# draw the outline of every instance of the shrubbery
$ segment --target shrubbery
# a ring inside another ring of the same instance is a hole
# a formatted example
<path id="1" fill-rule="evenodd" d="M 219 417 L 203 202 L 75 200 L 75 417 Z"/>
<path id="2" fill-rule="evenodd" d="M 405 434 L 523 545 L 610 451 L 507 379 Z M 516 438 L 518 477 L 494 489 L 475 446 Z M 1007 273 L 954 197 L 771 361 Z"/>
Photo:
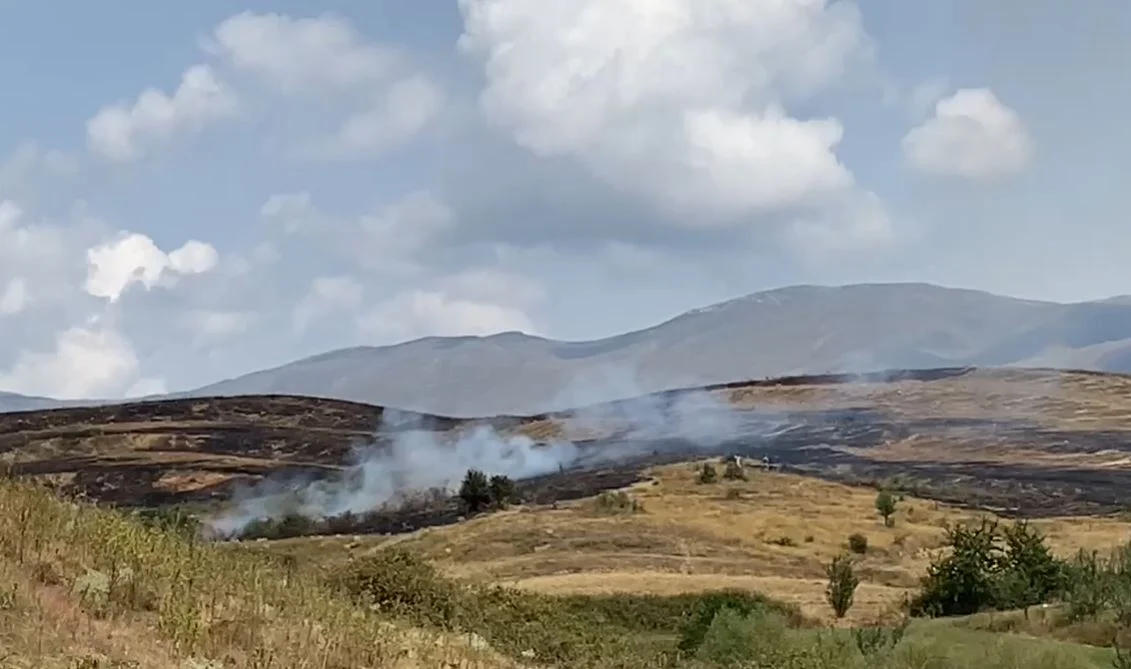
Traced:
<path id="1" fill-rule="evenodd" d="M 784 624 L 798 626 L 805 622 L 796 608 L 775 602 L 755 593 L 734 591 L 668 596 L 622 594 L 594 596 L 550 596 L 500 586 L 460 585 L 439 575 L 432 566 L 412 553 L 393 547 L 356 561 L 330 579 L 333 586 L 363 606 L 416 624 L 479 634 L 498 650 L 519 657 L 534 653 L 537 660 L 561 666 L 645 666 L 648 661 L 678 655 L 693 657 L 704 643 L 716 615 L 724 609 L 745 615 L 771 611 Z M 617 660 L 631 664 L 616 665 Z"/>
<path id="2" fill-rule="evenodd" d="M 1000 610 L 1024 608 L 1047 601 L 1063 593 L 1068 585 L 1069 570 L 1066 563 L 1054 557 L 1037 530 L 1023 522 L 1001 528 L 996 522 L 983 521 L 978 527 L 962 525 L 947 529 L 946 544 L 951 551 L 931 564 L 922 582 L 921 592 L 909 602 L 912 615 L 931 616 L 969 615 L 984 610 Z"/>

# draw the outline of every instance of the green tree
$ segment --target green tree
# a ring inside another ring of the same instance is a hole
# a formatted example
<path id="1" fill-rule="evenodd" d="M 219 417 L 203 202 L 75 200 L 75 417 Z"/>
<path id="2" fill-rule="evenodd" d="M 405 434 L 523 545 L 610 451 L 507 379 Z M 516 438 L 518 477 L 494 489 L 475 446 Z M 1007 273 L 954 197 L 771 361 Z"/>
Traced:
<path id="1" fill-rule="evenodd" d="M 842 554 L 835 557 L 826 568 L 828 583 L 826 590 L 826 599 L 838 619 L 843 618 L 853 604 L 855 590 L 860 582 L 854 571 L 853 562 L 850 556 Z"/>
<path id="2" fill-rule="evenodd" d="M 702 484 L 712 484 L 718 482 L 718 473 L 713 463 L 709 462 L 705 462 L 701 467 L 698 480 Z"/>
<path id="3" fill-rule="evenodd" d="M 508 477 L 504 475 L 495 475 L 490 478 L 489 485 L 489 492 L 492 504 L 498 508 L 506 508 L 513 500 L 515 492 L 514 482 Z"/>
<path id="4" fill-rule="evenodd" d="M 466 474 L 461 484 L 458 495 L 466 512 L 472 514 L 477 513 L 489 507 L 493 501 L 490 481 L 484 472 L 474 469 L 469 469 Z"/>
<path id="5" fill-rule="evenodd" d="M 947 530 L 945 544 L 951 547 L 951 553 L 929 565 L 927 575 L 923 578 L 921 591 L 911 602 L 911 614 L 916 615 L 939 616 L 970 615 L 993 606 L 1001 588 L 997 579 L 1004 559 L 997 524 L 983 520 L 979 527 L 960 525 Z"/>
<path id="6" fill-rule="evenodd" d="M 1001 605 L 1010 608 L 1023 608 L 1028 617 L 1028 607 L 1048 601 L 1052 597 L 1062 593 L 1066 585 L 1066 564 L 1054 556 L 1046 544 L 1041 533 L 1027 522 L 1023 521 L 1006 527 L 1002 531 L 1005 553 L 1002 564 L 1003 572 L 1002 592 L 999 596 Z"/>
<path id="7" fill-rule="evenodd" d="M 886 527 L 891 527 L 895 524 L 893 517 L 896 511 L 896 501 L 893 495 L 887 490 L 881 490 L 877 495 L 875 502 L 876 509 L 883 518 Z"/>

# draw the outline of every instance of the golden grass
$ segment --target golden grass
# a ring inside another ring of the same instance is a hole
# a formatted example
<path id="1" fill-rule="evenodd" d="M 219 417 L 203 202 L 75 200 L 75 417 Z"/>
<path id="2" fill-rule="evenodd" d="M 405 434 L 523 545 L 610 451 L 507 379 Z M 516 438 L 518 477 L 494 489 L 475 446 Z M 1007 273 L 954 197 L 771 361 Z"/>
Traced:
<path id="1" fill-rule="evenodd" d="M 553 509 L 519 509 L 473 519 L 458 525 L 421 531 L 397 540 L 435 559 L 448 574 L 462 578 L 502 582 L 549 593 L 644 592 L 659 594 L 703 591 L 733 586 L 757 590 L 770 597 L 798 603 L 807 616 L 828 619 L 831 614 L 824 600 L 824 569 L 830 558 L 846 550 L 846 539 L 852 532 L 867 535 L 869 547 L 856 566 L 863 583 L 848 623 L 871 621 L 913 588 L 942 543 L 946 524 L 994 517 L 922 499 L 907 498 L 899 503 L 894 526 L 886 528 L 874 509 L 876 491 L 799 476 L 748 469 L 748 481 L 699 485 L 694 464 L 682 464 L 654 469 L 652 480 L 626 490 L 644 506 L 644 513 L 598 514 L 591 498 Z M 1116 518 L 1053 518 L 1033 522 L 1045 534 L 1054 552 L 1068 557 L 1081 548 L 1105 550 L 1126 541 L 1131 524 Z M 373 549 L 368 541 L 326 539 L 319 542 L 318 561 L 331 562 Z M 278 549 L 303 555 L 303 541 L 282 544 Z"/>
<path id="2" fill-rule="evenodd" d="M 191 542 L 153 530 L 110 511 L 66 503 L 37 487 L 0 480 L 0 605 L 4 666 L 77 666 L 109 666 L 182 667 L 190 659 L 224 661 L 227 666 L 265 668 L 426 667 L 505 667 L 511 663 L 485 650 L 470 648 L 462 638 L 408 628 L 385 621 L 346 602 L 327 590 L 317 569 L 289 569 L 257 556 Z"/>

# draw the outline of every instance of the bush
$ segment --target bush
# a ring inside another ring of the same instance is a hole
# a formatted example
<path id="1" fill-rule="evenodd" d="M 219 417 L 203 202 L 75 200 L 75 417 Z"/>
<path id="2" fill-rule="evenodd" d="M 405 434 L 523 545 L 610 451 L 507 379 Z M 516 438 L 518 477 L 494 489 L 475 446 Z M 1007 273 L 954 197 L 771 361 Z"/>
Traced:
<path id="1" fill-rule="evenodd" d="M 177 534 L 187 539 L 194 539 L 200 534 L 201 526 L 199 519 L 178 506 L 143 509 L 136 512 L 139 519 L 144 523 L 159 530 Z"/>
<path id="2" fill-rule="evenodd" d="M 704 643 L 712 626 L 720 612 L 724 610 L 745 617 L 756 612 L 770 611 L 783 619 L 789 624 L 799 625 L 802 621 L 799 611 L 795 608 L 772 604 L 760 596 L 742 592 L 723 592 L 701 594 L 698 605 L 682 627 L 678 647 L 679 651 L 687 656 L 695 655 Z"/>
<path id="3" fill-rule="evenodd" d="M 718 482 L 718 473 L 713 463 L 709 462 L 704 462 L 700 469 L 698 480 L 700 484 L 712 484 Z"/>
<path id="4" fill-rule="evenodd" d="M 886 527 L 891 527 L 895 524 L 893 516 L 896 511 L 896 501 L 893 495 L 887 490 L 881 490 L 877 495 L 875 502 L 875 506 L 882 518 Z"/>
<path id="5" fill-rule="evenodd" d="M 331 584 L 359 603 L 387 614 L 408 619 L 414 622 L 431 624 L 443 628 L 455 626 L 459 606 L 458 601 L 459 592 L 453 583 L 441 577 L 432 565 L 410 552 L 394 547 L 382 550 L 352 563 L 331 578 Z"/>
<path id="6" fill-rule="evenodd" d="M 846 555 L 835 556 L 825 570 L 828 578 L 828 584 L 826 588 L 826 599 L 838 619 L 843 618 L 853 604 L 855 590 L 860 582 L 854 572 L 852 558 Z"/>
<path id="7" fill-rule="evenodd" d="M 598 513 L 614 514 L 625 513 L 642 513 L 644 510 L 643 504 L 624 491 L 604 491 L 598 495 L 594 502 L 594 507 Z"/>
<path id="8" fill-rule="evenodd" d="M 508 477 L 503 475 L 496 475 L 491 477 L 489 484 L 489 493 L 492 505 L 500 509 L 505 508 L 514 500 L 515 488 L 514 482 Z"/>
<path id="9" fill-rule="evenodd" d="M 913 615 L 941 616 L 968 615 L 984 610 L 1002 610 L 1024 608 L 1047 601 L 1063 592 L 1066 584 L 1067 566 L 1052 555 L 1039 532 L 1024 522 L 1003 529 L 993 522 L 983 521 L 979 527 L 957 526 L 948 530 L 945 544 L 951 548 L 950 553 L 932 563 L 922 581 L 922 590 L 909 604 Z"/>
<path id="10" fill-rule="evenodd" d="M 491 484 L 486 474 L 480 470 L 472 469 L 467 471 L 460 488 L 458 494 L 464 509 L 470 514 L 475 514 L 489 507 L 493 500 Z"/>
<path id="11" fill-rule="evenodd" d="M 868 547 L 868 539 L 864 534 L 858 533 L 853 533 L 848 538 L 847 542 L 850 551 L 856 554 L 863 555 L 867 553 Z"/>

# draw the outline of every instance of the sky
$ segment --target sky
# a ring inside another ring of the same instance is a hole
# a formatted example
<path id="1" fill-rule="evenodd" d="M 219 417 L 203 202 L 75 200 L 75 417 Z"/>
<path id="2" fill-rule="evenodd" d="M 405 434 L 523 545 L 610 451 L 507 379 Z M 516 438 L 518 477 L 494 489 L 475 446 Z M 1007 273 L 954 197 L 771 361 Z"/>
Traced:
<path id="1" fill-rule="evenodd" d="M 480 335 L 516 330 L 563 340 L 591 339 L 647 327 L 689 309 L 786 284 L 923 281 L 1029 298 L 1076 301 L 1130 293 L 1131 131 L 1128 127 L 1131 4 L 1121 0 L 952 0 L 930 3 L 883 0 L 379 0 L 157 3 L 127 0 L 108 5 L 66 0 L 54 3 L 6 3 L 0 10 L 0 81 L 8 92 L 0 109 L 0 391 L 65 398 L 116 398 L 187 389 L 344 346 L 389 344 L 431 335 Z"/>

